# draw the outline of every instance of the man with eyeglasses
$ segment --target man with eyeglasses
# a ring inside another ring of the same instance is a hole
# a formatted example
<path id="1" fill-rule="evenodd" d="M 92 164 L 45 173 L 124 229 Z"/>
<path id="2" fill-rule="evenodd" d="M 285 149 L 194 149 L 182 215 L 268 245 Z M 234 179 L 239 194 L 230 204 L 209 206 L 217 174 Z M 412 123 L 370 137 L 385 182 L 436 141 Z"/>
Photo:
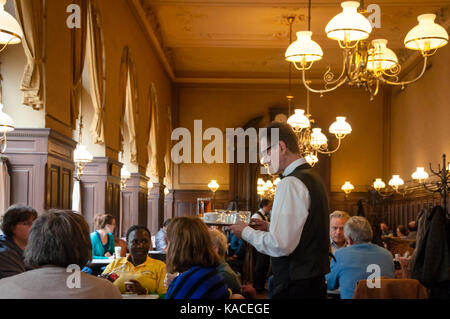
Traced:
<path id="1" fill-rule="evenodd" d="M 235 236 L 241 237 L 252 245 L 260 252 L 271 256 L 273 276 L 271 297 L 275 299 L 326 298 L 325 274 L 329 273 L 329 210 L 327 192 L 322 180 L 300 154 L 297 137 L 288 123 L 272 122 L 265 129 L 260 139 L 260 147 L 262 151 L 262 163 L 267 166 L 270 174 L 282 173 L 281 180 L 277 185 L 272 210 L 272 214 L 270 226 L 262 220 L 252 219 L 249 225 L 242 221 L 230 227 Z"/>
<path id="2" fill-rule="evenodd" d="M 4 235 L 0 235 L 0 279 L 16 275 L 27 270 L 24 264 L 24 259 L 23 252 L 27 244 L 30 229 L 37 216 L 37 212 L 31 207 L 23 205 L 14 205 L 9 207 L 2 218 L 1 229 Z"/>

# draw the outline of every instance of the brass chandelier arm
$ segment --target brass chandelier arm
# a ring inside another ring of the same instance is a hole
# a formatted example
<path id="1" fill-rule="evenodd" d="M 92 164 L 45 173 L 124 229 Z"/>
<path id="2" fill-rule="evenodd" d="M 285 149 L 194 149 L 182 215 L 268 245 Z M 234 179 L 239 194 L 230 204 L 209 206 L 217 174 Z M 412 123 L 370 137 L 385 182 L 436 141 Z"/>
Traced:
<path id="1" fill-rule="evenodd" d="M 303 83 L 306 89 L 314 93 L 325 93 L 333 91 L 344 84 L 346 81 L 347 83 L 347 78 L 346 78 L 342 80 L 335 86 L 331 88 L 322 90 L 319 90 L 311 88 L 307 83 L 306 77 L 305 75 L 305 71 L 303 68 L 302 73 L 302 77 Z"/>
<path id="2" fill-rule="evenodd" d="M 425 55 L 424 60 L 423 67 L 421 72 L 417 77 L 413 79 L 408 81 L 396 82 L 390 81 L 384 78 L 382 74 L 374 74 L 377 75 L 377 78 L 384 82 L 384 83 L 392 85 L 403 86 L 410 84 L 417 81 L 418 80 L 422 77 L 426 70 L 427 64 L 427 58 Z"/>
<path id="3" fill-rule="evenodd" d="M 340 146 L 341 146 L 341 142 L 342 138 L 339 138 L 338 140 L 338 144 L 336 148 L 334 150 L 330 151 L 323 151 L 319 149 L 315 150 L 318 152 L 322 154 L 326 154 L 328 155 L 333 153 L 339 150 Z"/>
<path id="4" fill-rule="evenodd" d="M 334 84 L 338 82 L 342 79 L 346 72 L 346 62 L 344 62 L 342 67 L 342 71 L 339 77 L 335 80 L 333 80 L 334 75 L 332 71 L 331 73 L 331 68 L 330 66 L 323 76 L 325 83 L 326 81 L 325 87 L 326 89 L 328 85 Z M 344 50 L 344 61 L 346 61 L 346 53 Z"/>
<path id="5" fill-rule="evenodd" d="M 5 133 L 4 131 L 3 136 L 0 137 L 0 153 L 4 153 L 6 150 L 7 142 L 6 131 Z"/>

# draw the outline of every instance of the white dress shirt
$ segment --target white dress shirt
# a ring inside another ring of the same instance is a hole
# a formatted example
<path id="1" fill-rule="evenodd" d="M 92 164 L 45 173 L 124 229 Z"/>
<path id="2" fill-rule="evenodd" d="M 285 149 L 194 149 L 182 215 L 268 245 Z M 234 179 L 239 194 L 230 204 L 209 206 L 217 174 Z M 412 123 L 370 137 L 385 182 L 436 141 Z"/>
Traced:
<path id="1" fill-rule="evenodd" d="M 250 227 L 245 227 L 242 233 L 242 238 L 253 246 L 260 252 L 273 257 L 289 256 L 299 244 L 303 228 L 309 213 L 310 201 L 309 191 L 303 182 L 299 179 L 293 176 L 289 176 L 282 179 L 277 185 L 272 210 L 270 227 L 268 232 L 256 230 Z M 293 172 L 295 168 L 307 162 L 303 157 L 291 163 L 284 171 L 282 175 L 286 176 Z"/>
<path id="2" fill-rule="evenodd" d="M 257 213 L 256 213 L 252 215 L 251 218 L 263 220 L 259 214 Z M 268 214 L 267 214 L 262 210 L 264 209 L 260 209 L 258 210 L 264 217 L 265 215 L 266 220 L 269 217 Z"/>

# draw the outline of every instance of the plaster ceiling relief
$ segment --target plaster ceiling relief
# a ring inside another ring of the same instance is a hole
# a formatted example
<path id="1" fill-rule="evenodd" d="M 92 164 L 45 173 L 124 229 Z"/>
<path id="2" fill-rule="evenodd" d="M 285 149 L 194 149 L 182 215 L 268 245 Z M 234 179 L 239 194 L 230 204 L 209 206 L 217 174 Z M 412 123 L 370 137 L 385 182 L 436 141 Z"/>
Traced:
<path id="1" fill-rule="evenodd" d="M 204 78 L 205 82 L 210 78 L 233 78 L 287 79 L 288 64 L 284 61 L 284 53 L 289 44 L 289 31 L 288 16 L 295 16 L 292 31 L 292 41 L 296 41 L 296 32 L 308 29 L 308 1 L 283 0 L 279 1 L 271 0 L 139 0 L 151 24 L 156 30 L 166 56 L 170 59 L 172 68 L 177 77 Z M 404 38 L 410 29 L 417 24 L 417 16 L 428 12 L 437 13 L 437 22 L 446 27 L 450 27 L 449 17 L 450 0 L 376 0 L 381 10 L 381 28 L 374 28 L 368 40 L 383 38 L 388 39 L 388 45 L 398 56 L 402 62 L 411 56 L 410 50 L 404 49 Z M 330 19 L 340 12 L 339 0 L 317 0 L 312 3 L 311 25 L 312 39 L 322 47 L 324 54 L 323 60 L 316 62 L 308 73 L 311 79 L 321 79 L 329 65 L 337 76 L 342 69 L 342 52 L 337 42 L 328 38 L 325 33 L 325 27 Z M 300 80 L 301 72 L 295 70 L 295 76 Z"/>

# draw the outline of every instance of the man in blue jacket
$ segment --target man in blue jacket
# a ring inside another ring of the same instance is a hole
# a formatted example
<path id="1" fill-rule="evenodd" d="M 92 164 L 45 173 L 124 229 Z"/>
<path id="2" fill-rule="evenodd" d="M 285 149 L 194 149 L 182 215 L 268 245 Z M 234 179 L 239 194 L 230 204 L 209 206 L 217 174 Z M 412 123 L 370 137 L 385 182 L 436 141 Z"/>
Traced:
<path id="1" fill-rule="evenodd" d="M 368 221 L 364 217 L 354 216 L 347 221 L 344 227 L 344 234 L 348 243 L 348 247 L 340 249 L 335 252 L 336 261 L 332 260 L 331 265 L 331 272 L 326 275 L 327 285 L 328 290 L 333 290 L 340 287 L 341 295 L 341 299 L 352 299 L 358 280 L 373 279 L 376 275 L 374 271 L 379 271 L 379 277 L 384 276 L 394 278 L 394 264 L 392 254 L 387 250 L 377 245 L 370 243 L 373 236 L 373 231 Z"/>

